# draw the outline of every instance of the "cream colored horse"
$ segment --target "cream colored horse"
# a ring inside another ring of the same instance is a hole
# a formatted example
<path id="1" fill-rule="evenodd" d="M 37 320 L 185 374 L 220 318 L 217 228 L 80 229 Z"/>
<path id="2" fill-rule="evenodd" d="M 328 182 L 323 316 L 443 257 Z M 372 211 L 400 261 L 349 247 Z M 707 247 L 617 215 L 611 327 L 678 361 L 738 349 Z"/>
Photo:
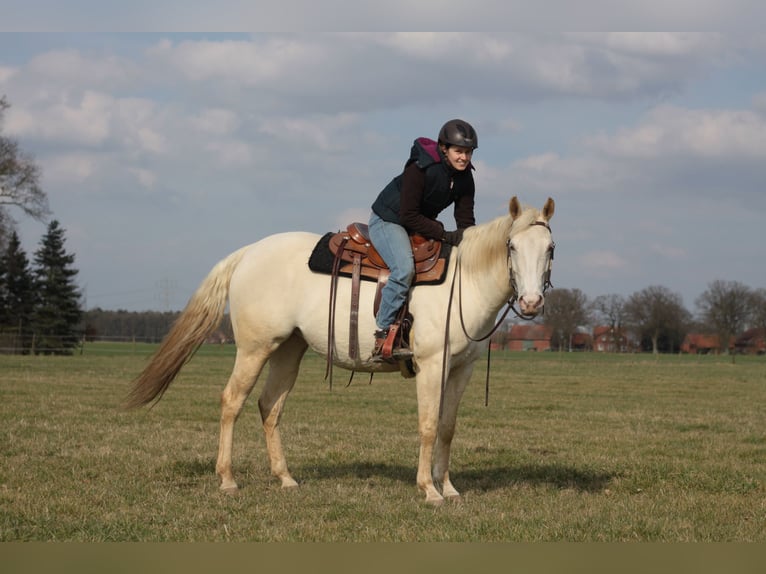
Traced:
<path id="1" fill-rule="evenodd" d="M 327 354 L 329 276 L 310 271 L 306 262 L 319 237 L 309 233 L 294 232 L 274 235 L 238 250 L 218 263 L 199 287 L 154 356 L 135 381 L 127 402 L 129 407 L 145 405 L 162 396 L 176 375 L 222 318 L 228 298 L 237 348 L 235 366 L 222 395 L 219 449 L 216 468 L 224 492 L 235 492 L 238 488 L 232 472 L 232 448 L 234 424 L 267 361 L 270 365 L 269 373 L 258 400 L 272 472 L 285 488 L 298 485 L 288 470 L 280 438 L 279 425 L 283 405 L 296 380 L 302 357 L 309 346 L 320 354 Z M 508 215 L 466 230 L 460 246 L 454 250 L 448 269 L 448 280 L 442 284 L 418 286 L 412 290 L 409 308 L 414 318 L 411 335 L 418 407 L 420 446 L 417 483 L 429 503 L 437 504 L 460 495 L 450 481 L 448 466 L 459 401 L 472 374 L 474 362 L 486 345 L 476 341 L 492 328 L 499 310 L 511 299 L 517 300 L 521 313 L 532 317 L 540 312 L 544 304 L 544 291 L 554 247 L 548 223 L 554 212 L 554 201 L 549 198 L 542 209 L 522 208 L 516 197 L 511 198 Z M 348 358 L 350 279 L 340 280 L 337 297 L 335 366 L 366 372 L 399 370 L 399 366 L 372 361 L 374 318 L 372 313 L 375 284 L 362 281 L 359 321 L 359 360 Z M 445 362 L 445 329 L 450 328 Z M 447 327 L 448 304 L 452 306 Z"/>

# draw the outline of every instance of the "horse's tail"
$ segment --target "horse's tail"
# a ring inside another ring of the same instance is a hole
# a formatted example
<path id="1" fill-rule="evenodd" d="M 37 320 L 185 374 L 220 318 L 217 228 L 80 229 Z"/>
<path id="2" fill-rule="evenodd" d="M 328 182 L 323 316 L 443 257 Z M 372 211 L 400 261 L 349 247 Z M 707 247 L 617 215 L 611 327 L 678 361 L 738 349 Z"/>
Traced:
<path id="1" fill-rule="evenodd" d="M 138 377 L 134 380 L 125 402 L 125 408 L 133 408 L 145 405 L 154 400 L 159 400 L 182 368 L 192 357 L 210 332 L 219 325 L 223 316 L 228 298 L 230 280 L 235 269 L 241 260 L 247 247 L 230 254 L 213 268 L 193 295 L 154 355 Z"/>

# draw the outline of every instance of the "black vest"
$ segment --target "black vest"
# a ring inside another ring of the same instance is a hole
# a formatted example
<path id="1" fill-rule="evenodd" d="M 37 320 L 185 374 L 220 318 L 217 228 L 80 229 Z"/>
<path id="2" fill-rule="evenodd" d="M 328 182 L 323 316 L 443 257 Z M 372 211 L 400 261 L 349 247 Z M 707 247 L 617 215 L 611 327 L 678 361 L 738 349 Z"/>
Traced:
<path id="1" fill-rule="evenodd" d="M 415 162 L 418 168 L 424 171 L 425 181 L 424 196 L 421 211 L 424 216 L 434 219 L 463 193 L 471 193 L 474 188 L 472 166 L 463 171 L 454 170 L 443 157 L 435 141 L 425 138 L 418 138 L 413 144 L 410 157 L 405 164 L 405 169 Z M 372 206 L 372 210 L 385 221 L 401 224 L 399 220 L 402 174 L 391 180 L 378 196 Z"/>

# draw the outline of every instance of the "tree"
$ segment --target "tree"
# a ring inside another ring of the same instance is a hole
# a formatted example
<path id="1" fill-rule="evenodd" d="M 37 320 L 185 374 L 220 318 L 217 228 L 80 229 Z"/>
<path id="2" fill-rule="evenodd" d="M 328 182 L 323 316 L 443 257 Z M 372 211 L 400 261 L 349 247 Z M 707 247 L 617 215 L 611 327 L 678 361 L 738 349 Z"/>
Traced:
<path id="1" fill-rule="evenodd" d="M 4 247 L 5 242 L 14 226 L 14 221 L 5 206 L 14 206 L 19 208 L 27 215 L 42 221 L 49 213 L 47 196 L 40 186 L 40 169 L 31 157 L 21 151 L 18 144 L 14 139 L 3 136 L 1 132 L 4 112 L 11 106 L 3 95 L 0 99 L 0 248 Z"/>
<path id="2" fill-rule="evenodd" d="M 578 289 L 554 289 L 545 296 L 544 323 L 552 329 L 554 338 L 554 346 L 561 350 L 565 348 L 570 349 L 572 336 L 578 327 L 589 323 L 588 304 L 587 296 Z"/>
<path id="3" fill-rule="evenodd" d="M 612 350 L 623 350 L 621 343 L 624 339 L 623 326 L 625 314 L 625 307 L 626 303 L 624 297 L 618 294 L 598 295 L 594 300 L 591 306 L 592 312 L 601 325 L 609 326 L 612 340 L 611 345 Z"/>
<path id="4" fill-rule="evenodd" d="M 23 350 L 28 350 L 31 342 L 32 323 L 35 305 L 35 291 L 33 278 L 27 257 L 21 246 L 19 238 L 16 232 L 12 232 L 5 252 L 0 259 L 0 327 L 5 333 L 6 347 L 10 346 L 14 351 Z"/>
<path id="5" fill-rule="evenodd" d="M 750 301 L 750 324 L 755 328 L 760 329 L 766 332 L 766 289 L 762 288 L 752 290 Z"/>
<path id="6" fill-rule="evenodd" d="M 752 314 L 753 304 L 753 297 L 750 288 L 740 282 L 732 281 L 715 280 L 708 285 L 708 289 L 697 298 L 696 305 L 703 323 L 718 336 L 721 352 L 728 352 L 730 339 L 743 331 Z"/>
<path id="7" fill-rule="evenodd" d="M 652 352 L 657 355 L 661 348 L 667 351 L 674 351 L 679 348 L 687 325 L 691 317 L 689 312 L 684 308 L 681 296 L 662 286 L 651 286 L 631 295 L 627 301 L 624 308 L 626 320 L 642 339 L 651 341 Z"/>
<path id="8" fill-rule="evenodd" d="M 49 225 L 34 258 L 35 263 L 34 276 L 38 298 L 34 316 L 35 332 L 35 352 L 56 353 L 68 354 L 82 340 L 78 330 L 82 316 L 79 291 L 74 281 L 78 271 L 73 268 L 74 255 L 65 253 L 64 231 L 59 225 L 58 221 L 53 220 Z"/>
<path id="9" fill-rule="evenodd" d="M 8 243 L 10 235 L 14 229 L 14 222 L 7 211 L 0 204 L 0 253 L 3 252 Z"/>

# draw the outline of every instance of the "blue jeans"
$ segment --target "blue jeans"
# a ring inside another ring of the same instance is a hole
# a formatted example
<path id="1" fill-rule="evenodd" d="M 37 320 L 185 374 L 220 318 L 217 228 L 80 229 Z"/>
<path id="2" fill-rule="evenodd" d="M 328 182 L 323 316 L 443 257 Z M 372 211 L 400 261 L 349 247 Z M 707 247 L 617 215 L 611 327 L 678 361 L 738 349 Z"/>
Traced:
<path id="1" fill-rule="evenodd" d="M 410 240 L 406 230 L 398 224 L 385 221 L 373 212 L 369 220 L 369 232 L 372 243 L 390 270 L 390 275 L 388 281 L 381 291 L 380 307 L 376 316 L 376 324 L 379 329 L 388 328 L 394 321 L 398 312 L 407 300 L 409 290 L 415 274 L 414 262 Z"/>

